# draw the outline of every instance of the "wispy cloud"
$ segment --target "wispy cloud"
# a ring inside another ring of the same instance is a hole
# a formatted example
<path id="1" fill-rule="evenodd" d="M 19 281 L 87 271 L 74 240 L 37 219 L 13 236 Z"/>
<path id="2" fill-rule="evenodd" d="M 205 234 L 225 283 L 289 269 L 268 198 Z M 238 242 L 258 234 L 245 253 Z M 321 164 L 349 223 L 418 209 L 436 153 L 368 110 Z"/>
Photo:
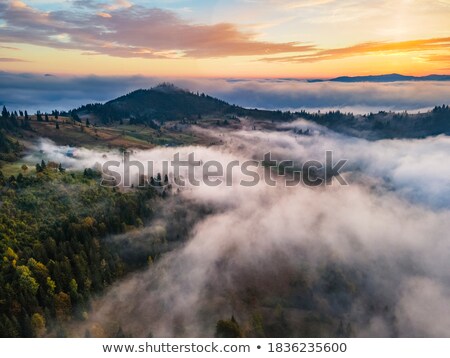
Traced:
<path id="1" fill-rule="evenodd" d="M 29 61 L 17 58 L 8 58 L 2 57 L 4 58 L 0 58 L 0 62 L 31 62 Z"/>
<path id="2" fill-rule="evenodd" d="M 429 55 L 423 56 L 424 59 L 428 61 L 443 62 L 449 63 L 450 65 L 450 54 L 443 54 L 445 55 L 439 54 L 431 54 Z"/>
<path id="3" fill-rule="evenodd" d="M 88 54 L 103 54 L 120 57 L 163 58 L 203 58 L 237 56 L 247 56 L 305 52 L 312 50 L 315 46 L 291 42 L 277 43 L 255 40 L 257 33 L 241 31 L 236 25 L 229 23 L 220 23 L 209 25 L 192 23 L 181 18 L 172 11 L 131 5 L 128 1 L 116 1 L 111 5 L 99 6 L 89 1 L 77 2 L 78 6 L 83 5 L 87 10 L 74 9 L 48 12 L 38 10 L 18 1 L 12 1 L 0 5 L 0 18 L 8 24 L 0 29 L 0 42 L 9 43 L 25 43 L 61 49 L 74 49 L 81 50 Z"/>
<path id="4" fill-rule="evenodd" d="M 279 0 L 247 0 L 246 2 L 252 3 L 265 4 L 275 6 L 282 9 L 287 10 L 303 8 L 315 7 L 323 5 L 331 4 L 336 2 L 336 0 L 295 0 L 291 1 Z"/>
<path id="5" fill-rule="evenodd" d="M 15 47 L 9 46 L 0 46 L 0 48 L 8 50 L 19 51 L 20 49 Z"/>
<path id="6" fill-rule="evenodd" d="M 319 21 L 322 16 L 340 17 L 343 13 L 347 18 L 352 11 L 361 18 L 362 13 L 353 0 L 338 3 L 334 0 L 282 1 L 278 0 L 262 1 L 261 6 L 281 8 L 284 17 L 254 23 L 237 25 L 228 21 L 208 24 L 186 20 L 173 10 L 140 6 L 126 0 L 107 2 L 88 0 L 78 0 L 61 10 L 46 11 L 17 0 L 0 3 L 0 18 L 4 25 L 0 27 L 0 43 L 15 43 L 39 45 L 51 48 L 80 50 L 83 55 L 106 55 L 123 58 L 168 59 L 193 58 L 219 58 L 237 56 L 254 56 L 256 60 L 264 62 L 309 63 L 368 55 L 391 54 L 417 52 L 417 57 L 426 62 L 442 62 L 447 63 L 450 49 L 450 37 L 438 37 L 415 39 L 404 41 L 372 41 L 362 42 L 343 47 L 320 46 L 314 41 L 302 41 L 301 34 L 292 41 L 279 42 L 262 40 L 260 31 L 294 19 L 303 9 L 311 16 L 307 18 L 302 17 L 303 22 Z M 371 2 L 365 11 L 370 13 L 388 10 L 391 3 L 384 4 L 381 0 L 380 7 Z M 437 4 L 427 5 L 427 11 L 436 11 Z M 419 6 L 422 2 L 414 0 L 414 4 Z"/>
<path id="7" fill-rule="evenodd" d="M 423 51 L 450 50 L 450 37 L 446 37 L 442 38 L 437 38 L 395 42 L 369 42 L 358 44 L 352 46 L 332 49 L 321 50 L 313 53 L 300 55 L 280 57 L 269 57 L 262 59 L 263 61 L 288 62 L 311 62 L 340 59 L 348 57 L 381 53 L 394 53 L 399 52 L 403 53 L 408 52 Z M 440 54 L 438 57 L 434 57 L 434 60 L 441 58 L 443 58 Z M 433 57 L 425 57 L 429 59 Z"/>

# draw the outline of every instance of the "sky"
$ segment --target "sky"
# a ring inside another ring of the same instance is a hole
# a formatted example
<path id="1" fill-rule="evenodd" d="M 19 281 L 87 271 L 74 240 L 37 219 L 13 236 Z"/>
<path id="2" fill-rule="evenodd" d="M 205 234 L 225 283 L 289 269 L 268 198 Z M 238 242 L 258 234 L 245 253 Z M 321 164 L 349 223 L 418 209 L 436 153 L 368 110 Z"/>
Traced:
<path id="1" fill-rule="evenodd" d="M 231 0 L 221 1 L 187 0 L 146 1 L 138 0 L 80 0 L 66 1 L 44 0 L 0 0 L 0 69 L 6 72 L 63 75 L 132 76 L 164 76 L 205 78 L 230 77 L 263 78 L 325 78 L 343 75 L 360 75 L 390 73 L 400 73 L 409 75 L 450 74 L 450 0 Z"/>

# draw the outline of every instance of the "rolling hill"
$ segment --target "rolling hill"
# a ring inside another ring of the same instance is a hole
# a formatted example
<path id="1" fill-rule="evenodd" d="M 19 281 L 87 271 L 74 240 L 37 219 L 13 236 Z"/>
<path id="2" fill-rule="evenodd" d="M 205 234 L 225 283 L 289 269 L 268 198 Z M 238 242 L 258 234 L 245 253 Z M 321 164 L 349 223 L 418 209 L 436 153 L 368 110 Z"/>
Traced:
<path id="1" fill-rule="evenodd" d="M 110 101 L 103 104 L 89 104 L 69 112 L 76 117 L 94 117 L 104 124 L 127 120 L 131 124 L 140 124 L 155 125 L 155 121 L 162 122 L 180 120 L 196 121 L 201 120 L 203 116 L 213 116 L 220 118 L 227 116 L 249 116 L 269 120 L 287 120 L 292 118 L 291 114 L 284 112 L 243 108 L 226 102 L 203 93 L 194 93 L 177 87 L 171 84 L 164 83 L 150 89 L 140 89 Z"/>
<path id="2" fill-rule="evenodd" d="M 202 115 L 222 114 L 230 111 L 231 105 L 223 101 L 204 94 L 195 94 L 177 87 L 173 85 L 165 83 L 150 89 L 140 89 L 110 101 L 104 104 L 90 104 L 81 107 L 75 111 L 79 116 L 88 115 L 94 115 L 104 123 L 106 123 L 128 119 L 134 124 L 150 122 L 154 120 L 162 121 L 190 119 L 199 119 Z"/>

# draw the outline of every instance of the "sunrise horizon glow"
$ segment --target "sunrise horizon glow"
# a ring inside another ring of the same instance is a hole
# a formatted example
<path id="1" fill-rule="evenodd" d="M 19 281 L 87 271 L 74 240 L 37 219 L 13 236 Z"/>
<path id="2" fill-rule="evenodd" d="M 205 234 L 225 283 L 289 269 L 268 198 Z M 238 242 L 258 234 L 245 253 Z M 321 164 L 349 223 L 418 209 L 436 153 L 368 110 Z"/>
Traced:
<path id="1" fill-rule="evenodd" d="M 65 76 L 126 76 L 130 75 L 199 78 L 289 78 L 304 79 L 387 74 L 394 73 L 415 76 L 450 73 L 450 27 L 448 23 L 450 12 L 450 1 L 402 0 L 345 1 L 323 0 L 289 1 L 268 0 L 262 1 L 192 1 L 188 0 L 158 1 L 97 1 L 93 0 L 67 1 L 44 0 L 30 1 L 11 0 L 0 3 L 0 70 L 14 73 L 51 74 Z"/>

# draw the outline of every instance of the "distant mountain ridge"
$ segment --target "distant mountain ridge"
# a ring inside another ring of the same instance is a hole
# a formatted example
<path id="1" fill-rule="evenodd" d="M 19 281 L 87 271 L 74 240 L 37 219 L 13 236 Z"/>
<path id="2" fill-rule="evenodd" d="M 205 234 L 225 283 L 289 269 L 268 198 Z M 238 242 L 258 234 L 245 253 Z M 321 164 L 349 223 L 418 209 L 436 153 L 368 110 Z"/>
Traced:
<path id="1" fill-rule="evenodd" d="M 407 76 L 399 74 L 394 73 L 392 74 L 377 75 L 361 76 L 343 76 L 326 80 L 322 79 L 307 80 L 311 83 L 320 82 L 344 82 L 348 83 L 367 82 L 390 82 L 413 81 L 450 81 L 450 75 L 438 75 L 434 74 L 425 76 Z"/>

